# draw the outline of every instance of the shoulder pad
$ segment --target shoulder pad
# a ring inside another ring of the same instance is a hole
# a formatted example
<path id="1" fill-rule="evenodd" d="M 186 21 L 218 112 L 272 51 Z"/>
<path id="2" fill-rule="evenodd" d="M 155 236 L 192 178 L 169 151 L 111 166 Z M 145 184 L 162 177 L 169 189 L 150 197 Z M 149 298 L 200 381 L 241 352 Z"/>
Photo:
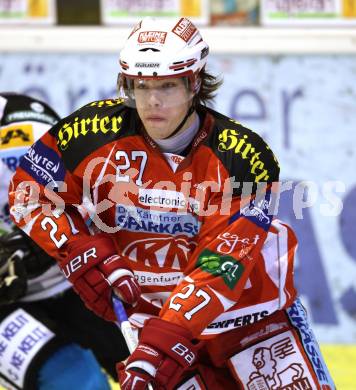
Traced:
<path id="1" fill-rule="evenodd" d="M 106 100 L 89 103 L 62 120 L 50 130 L 51 135 L 56 138 L 57 146 L 64 159 L 66 167 L 71 171 L 87 156 L 100 147 L 126 135 L 132 135 L 137 128 L 131 125 L 131 110 L 124 105 L 122 99 L 115 99 L 113 100 Z"/>
<path id="2" fill-rule="evenodd" d="M 209 140 L 209 145 L 217 156 L 222 162 L 228 171 L 231 177 L 234 176 L 236 181 L 263 182 L 269 182 L 278 181 L 279 177 L 279 164 L 274 154 L 267 144 L 258 134 L 247 128 L 246 128 L 236 121 L 220 114 L 216 115 L 214 112 L 215 122 L 215 128 Z"/>

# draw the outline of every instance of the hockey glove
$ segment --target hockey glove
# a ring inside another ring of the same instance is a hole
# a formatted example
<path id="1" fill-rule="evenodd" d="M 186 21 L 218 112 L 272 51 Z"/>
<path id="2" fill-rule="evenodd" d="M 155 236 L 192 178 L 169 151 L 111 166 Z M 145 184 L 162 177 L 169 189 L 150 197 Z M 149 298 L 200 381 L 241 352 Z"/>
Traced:
<path id="1" fill-rule="evenodd" d="M 28 278 L 34 278 L 42 274 L 52 266 L 56 264 L 55 260 L 51 257 L 40 247 L 25 233 L 20 229 L 15 226 L 11 232 L 3 234 L 0 238 L 0 257 L 2 258 L 5 256 L 9 257 L 17 251 L 20 250 L 23 256 L 23 262 Z"/>
<path id="2" fill-rule="evenodd" d="M 47 270 L 51 266 L 55 265 L 55 260 L 40 248 L 34 241 L 18 228 L 14 227 L 12 231 L 0 235 L 0 304 L 9 304 L 15 302 L 26 294 L 27 288 L 27 279 L 36 277 Z"/>
<path id="3" fill-rule="evenodd" d="M 93 311 L 99 316 L 109 321 L 115 321 L 116 319 L 112 308 L 111 297 L 112 288 L 120 299 L 130 305 L 135 305 L 140 296 L 140 287 L 135 278 L 133 273 L 128 267 L 122 256 L 118 255 L 112 239 L 106 234 L 99 234 L 91 237 L 85 237 L 68 244 L 67 250 L 68 254 L 66 258 L 60 262 L 60 266 L 65 276 L 73 285 L 74 290 L 77 292 L 87 307 Z"/>
<path id="4" fill-rule="evenodd" d="M 17 300 L 25 295 L 27 290 L 27 274 L 23 260 L 24 254 L 23 250 L 18 250 L 13 253 L 9 252 L 6 247 L 0 247 L 0 305 L 10 304 L 17 301 Z"/>
<path id="5" fill-rule="evenodd" d="M 127 361 L 126 366 L 121 362 L 117 366 L 119 381 L 122 390 L 145 390 L 149 382 L 153 384 L 155 389 L 172 389 L 178 382 L 183 373 L 191 367 L 196 361 L 198 349 L 198 345 L 194 345 L 191 340 L 191 335 L 188 330 L 180 326 L 158 318 L 153 318 L 146 321 L 140 335 L 138 345 Z"/>

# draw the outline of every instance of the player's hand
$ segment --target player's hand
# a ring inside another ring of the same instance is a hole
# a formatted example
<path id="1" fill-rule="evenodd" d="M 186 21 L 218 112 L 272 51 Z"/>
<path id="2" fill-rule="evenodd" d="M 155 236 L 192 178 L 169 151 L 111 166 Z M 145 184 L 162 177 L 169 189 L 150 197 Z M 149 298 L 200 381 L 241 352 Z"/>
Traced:
<path id="1" fill-rule="evenodd" d="M 112 240 L 108 234 L 99 234 L 94 236 L 87 236 L 68 244 L 67 250 L 68 254 L 65 259 L 60 262 L 60 266 L 67 279 L 71 281 L 74 289 L 80 296 L 86 306 L 100 316 L 110 321 L 115 321 L 116 318 L 112 308 L 111 296 L 112 288 L 120 299 L 130 305 L 135 305 L 140 296 L 141 292 L 140 287 L 126 263 L 123 257 L 118 254 Z"/>
<path id="2" fill-rule="evenodd" d="M 153 318 L 146 321 L 140 335 L 138 345 L 127 361 L 126 366 L 120 362 L 117 367 L 120 386 L 122 390 L 145 390 L 149 382 L 153 384 L 155 389 L 172 389 L 178 382 L 183 373 L 191 367 L 196 362 L 199 346 L 192 343 L 190 331 L 178 325 L 163 320 L 158 318 Z"/>
<path id="3" fill-rule="evenodd" d="M 125 370 L 125 364 L 121 363 L 117 363 L 117 371 L 119 376 L 120 390 L 147 390 L 148 383 L 154 383 L 154 378 L 152 377 L 143 370 L 137 369 L 131 369 Z M 157 385 L 153 389 L 158 390 Z"/>

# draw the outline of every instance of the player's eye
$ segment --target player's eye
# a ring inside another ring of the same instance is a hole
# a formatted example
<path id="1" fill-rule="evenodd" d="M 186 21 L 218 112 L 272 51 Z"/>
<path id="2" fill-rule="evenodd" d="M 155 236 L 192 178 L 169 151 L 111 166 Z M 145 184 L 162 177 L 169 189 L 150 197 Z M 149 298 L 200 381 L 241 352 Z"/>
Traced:
<path id="1" fill-rule="evenodd" d="M 161 89 L 166 89 L 166 90 L 170 89 L 175 88 L 177 84 L 174 82 L 166 82 L 161 85 Z"/>
<path id="2" fill-rule="evenodd" d="M 144 90 L 148 88 L 146 84 L 142 82 L 140 82 L 134 87 L 137 89 Z"/>

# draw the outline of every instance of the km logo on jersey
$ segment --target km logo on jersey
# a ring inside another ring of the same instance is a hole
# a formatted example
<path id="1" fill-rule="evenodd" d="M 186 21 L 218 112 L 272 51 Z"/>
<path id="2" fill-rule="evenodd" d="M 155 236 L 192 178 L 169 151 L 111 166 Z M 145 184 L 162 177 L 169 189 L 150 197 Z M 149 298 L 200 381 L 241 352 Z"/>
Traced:
<path id="1" fill-rule="evenodd" d="M 153 238 L 151 239 L 144 239 L 136 241 L 128 245 L 123 251 L 123 255 L 128 256 L 132 262 L 133 261 L 152 267 L 169 268 L 179 270 L 184 269 L 188 261 L 190 253 L 195 249 L 196 243 L 190 242 L 183 238 Z"/>

